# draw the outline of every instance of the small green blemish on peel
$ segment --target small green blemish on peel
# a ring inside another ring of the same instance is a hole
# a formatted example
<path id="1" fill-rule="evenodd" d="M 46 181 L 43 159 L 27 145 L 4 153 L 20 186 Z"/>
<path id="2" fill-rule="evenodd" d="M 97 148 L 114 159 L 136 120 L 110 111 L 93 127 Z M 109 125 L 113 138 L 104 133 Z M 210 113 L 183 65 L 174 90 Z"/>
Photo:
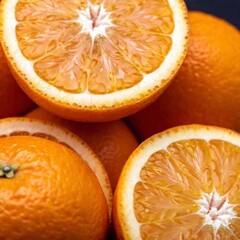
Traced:
<path id="1" fill-rule="evenodd" d="M 18 170 L 19 166 L 20 165 L 15 164 L 13 165 L 9 165 L 4 163 L 0 163 L 0 177 L 11 178 L 13 178 L 15 176 L 15 172 Z"/>

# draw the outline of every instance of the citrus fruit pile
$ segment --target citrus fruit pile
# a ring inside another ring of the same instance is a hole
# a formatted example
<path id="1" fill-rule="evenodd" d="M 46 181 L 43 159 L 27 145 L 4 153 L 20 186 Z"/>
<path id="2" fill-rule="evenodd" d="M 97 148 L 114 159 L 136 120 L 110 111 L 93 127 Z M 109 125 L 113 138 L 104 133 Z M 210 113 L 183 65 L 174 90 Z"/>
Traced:
<path id="1" fill-rule="evenodd" d="M 134 134 L 125 123 L 121 120 L 117 120 L 109 122 L 90 123 L 82 122 L 75 122 L 60 118 L 46 111 L 41 108 L 37 108 L 32 111 L 24 115 L 31 118 L 39 119 L 56 123 L 67 128 L 74 133 L 84 140 L 94 151 L 97 154 L 105 168 L 109 177 L 110 183 L 113 190 L 115 190 L 120 173 L 126 161 L 135 148 L 139 145 L 138 141 Z"/>
<path id="2" fill-rule="evenodd" d="M 142 139 L 149 137 L 153 134 L 175 126 L 194 123 L 211 125 L 215 125 L 235 130 L 240 132 L 240 113 L 239 109 L 240 103 L 240 34 L 238 29 L 222 19 L 217 18 L 211 15 L 199 12 L 189 12 L 190 36 L 190 40 L 187 55 L 177 75 L 172 83 L 154 103 L 142 111 L 130 116 L 129 121 L 132 126 Z M 148 124 L 144 124 L 147 120 Z"/>
<path id="3" fill-rule="evenodd" d="M 0 187 L 0 240 L 104 240 L 127 239 L 131 240 L 150 239 L 168 240 L 193 239 L 199 240 L 240 239 L 240 133 L 240 68 L 240 31 L 220 18 L 200 12 L 188 12 L 183 0 L 31 0 L 1 0 L 0 5 L 0 35 L 1 39 L 0 54 Z"/>

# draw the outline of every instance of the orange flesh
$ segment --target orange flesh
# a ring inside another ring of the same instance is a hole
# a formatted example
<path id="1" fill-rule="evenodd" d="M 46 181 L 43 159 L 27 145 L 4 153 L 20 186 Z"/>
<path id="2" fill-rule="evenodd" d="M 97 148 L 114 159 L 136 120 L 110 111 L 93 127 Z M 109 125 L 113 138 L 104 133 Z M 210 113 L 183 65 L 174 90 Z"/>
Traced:
<path id="1" fill-rule="evenodd" d="M 204 218 L 197 213 L 199 206 L 195 201 L 200 199 L 203 193 L 211 193 L 214 189 L 222 196 L 226 194 L 228 198 L 229 203 L 234 205 L 234 211 L 239 217 L 240 211 L 240 197 L 239 193 L 240 183 L 239 179 L 240 175 L 240 148 L 230 143 L 219 140 L 212 140 L 208 142 L 204 140 L 196 139 L 175 142 L 167 147 L 167 151 L 161 150 L 153 154 L 148 160 L 142 169 L 140 175 L 141 180 L 136 184 L 134 194 L 134 209 L 136 218 L 141 225 L 140 230 L 142 239 L 154 239 L 150 236 L 158 236 L 158 239 L 219 239 L 239 239 L 240 235 L 240 220 L 237 218 L 230 220 L 229 229 L 222 227 L 219 228 L 215 237 L 212 225 L 204 225 Z"/>
<path id="2" fill-rule="evenodd" d="M 173 16 L 167 0 L 154 0 L 146 1 L 142 0 L 134 1 L 124 0 L 120 1 L 116 0 L 91 1 L 89 6 L 87 1 L 78 1 L 74 0 L 64 1 L 60 0 L 56 1 L 50 0 L 31 1 L 19 0 L 15 9 L 15 14 L 17 22 L 16 31 L 17 38 L 21 52 L 28 60 L 32 62 L 36 73 L 44 80 L 58 88 L 68 92 L 79 93 L 86 91 L 97 94 L 101 94 L 113 92 L 131 87 L 135 85 L 143 79 L 143 75 L 150 73 L 157 69 L 161 64 L 171 48 L 172 41 L 170 35 L 174 29 Z M 97 28 L 104 8 L 107 13 L 111 23 L 106 29 L 106 34 L 98 34 L 94 37 L 87 31 L 83 31 L 84 26 L 79 21 L 79 17 L 89 8 L 91 25 L 93 30 Z"/>

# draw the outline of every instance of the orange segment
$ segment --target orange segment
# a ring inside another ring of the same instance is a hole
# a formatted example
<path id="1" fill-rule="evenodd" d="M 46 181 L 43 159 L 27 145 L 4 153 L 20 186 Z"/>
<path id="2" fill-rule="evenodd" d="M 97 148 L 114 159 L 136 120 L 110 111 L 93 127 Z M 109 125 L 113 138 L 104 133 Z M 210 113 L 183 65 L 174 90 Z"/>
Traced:
<path id="1" fill-rule="evenodd" d="M 143 78 L 142 74 L 141 74 L 131 62 L 126 61 L 118 50 L 111 42 L 111 41 L 104 37 L 97 37 L 94 43 L 97 46 L 94 46 L 94 54 L 93 54 L 96 64 L 90 73 L 88 91 L 95 93 L 102 93 L 113 92 L 133 86 Z"/>
<path id="2" fill-rule="evenodd" d="M 200 230 L 201 228 L 201 224 L 200 220 L 198 216 L 192 216 L 190 215 L 186 217 L 185 216 L 177 218 L 174 225 L 174 230 L 173 228 L 171 219 L 164 221 L 160 223 L 155 223 L 147 225 L 142 225 L 141 228 L 141 238 L 143 239 L 147 239 L 153 237 L 153 238 L 157 236 L 160 239 L 192 239 L 192 229 L 193 227 Z M 183 230 L 182 225 L 186 226 Z M 179 237 L 179 235 L 180 230 L 181 231 L 181 235 Z M 203 236 L 205 237 L 209 234 L 207 234 Z M 209 238 L 205 238 L 203 239 L 207 239 Z"/>
<path id="3" fill-rule="evenodd" d="M 111 15 L 113 20 L 114 25 L 116 25 L 125 28 L 125 32 L 130 32 L 126 30 L 126 25 L 129 29 L 133 29 L 136 31 L 149 32 L 161 34 L 171 34 L 174 29 L 174 23 L 173 14 L 169 5 L 168 1 L 164 0 L 158 1 L 155 0 L 150 2 L 148 1 L 132 1 L 124 0 L 119 3 L 119 1 L 115 1 L 107 0 L 104 5 L 108 11 L 112 11 Z"/>
<path id="4" fill-rule="evenodd" d="M 20 22 L 33 22 L 44 21 L 45 23 L 51 21 L 69 20 L 73 20 L 77 18 L 78 16 L 77 12 L 75 11 L 78 9 L 82 9 L 86 7 L 86 2 L 88 1 L 71 1 L 65 2 L 57 0 L 58 1 L 48 1 L 44 0 L 32 1 L 20 0 L 16 2 L 15 16 L 17 21 Z"/>
<path id="5" fill-rule="evenodd" d="M 171 38 L 167 36 L 162 36 L 155 33 L 147 32 L 147 33 L 140 31 L 129 32 L 125 32 L 123 28 L 118 28 L 114 29 L 107 30 L 110 40 L 118 47 L 118 51 L 124 56 L 126 60 L 132 63 L 138 69 L 139 73 L 147 74 L 152 72 L 157 69 L 164 59 L 171 47 Z"/>
<path id="6" fill-rule="evenodd" d="M 60 49 L 63 51 L 70 47 L 73 51 L 76 44 L 80 42 L 76 39 L 85 35 L 83 34 L 78 34 L 81 30 L 81 25 L 77 23 L 73 22 L 66 23 L 63 19 L 59 21 L 55 21 L 45 22 L 47 21 L 40 22 L 30 21 L 26 21 L 19 23 L 16 27 L 16 35 L 18 40 L 19 46 L 24 56 L 30 60 L 33 61 L 45 56 L 46 55 L 52 53 L 53 56 L 58 56 L 53 52 Z M 81 42 L 85 47 L 85 40 Z M 81 50 L 80 46 L 78 46 L 78 50 Z M 69 38 L 72 40 L 69 42 Z"/>
<path id="7" fill-rule="evenodd" d="M 59 116 L 75 120 L 96 121 L 106 121 L 120 118 L 137 111 L 156 99 L 159 94 L 165 89 L 177 71 L 184 58 L 186 51 L 188 28 L 186 16 L 187 12 L 183 0 L 178 0 L 122 1 L 78 1 L 72 0 L 67 2 L 50 0 L 27 1 L 23 0 L 4 0 L 3 5 L 2 26 L 3 46 L 17 80 L 24 90 L 40 105 Z M 7 31 L 13 31 L 17 34 L 10 37 Z"/>
<path id="8" fill-rule="evenodd" d="M 210 151 L 212 158 L 212 162 L 214 170 L 212 175 L 213 183 L 217 191 L 222 195 L 228 194 L 232 194 L 232 190 L 235 186 L 235 185 L 239 184 L 240 168 L 239 170 L 240 156 L 240 149 L 239 147 L 227 142 L 217 140 L 213 140 L 211 141 L 210 142 Z M 235 188 L 234 194 L 236 194 L 236 190 L 239 191 Z M 231 199 L 231 195 L 229 195 L 230 200 Z"/>
<path id="9" fill-rule="evenodd" d="M 87 85 L 87 80 L 88 74 L 87 70 L 90 65 L 93 65 L 93 60 L 91 60 L 87 57 L 87 53 L 91 46 L 90 39 L 88 35 L 84 34 L 76 34 L 72 39 L 71 43 L 67 42 L 65 45 L 64 42 L 43 57 L 34 63 L 34 67 L 37 74 L 42 78 L 59 88 L 76 93 L 86 91 Z M 68 35 L 68 31 L 65 36 L 62 36 L 64 41 L 64 37 L 67 36 L 67 38 L 74 33 Z M 79 41 L 83 42 L 80 47 Z"/>
<path id="10" fill-rule="evenodd" d="M 240 172 L 240 135 L 225 129 L 195 125 L 174 128 L 162 133 L 157 134 L 143 142 L 126 163 L 119 180 L 116 192 L 114 210 L 114 218 L 117 231 L 127 239 L 176 239 L 238 239 L 240 235 L 239 220 L 239 208 L 240 200 L 239 196 Z M 126 219 L 129 214 L 131 220 Z"/>

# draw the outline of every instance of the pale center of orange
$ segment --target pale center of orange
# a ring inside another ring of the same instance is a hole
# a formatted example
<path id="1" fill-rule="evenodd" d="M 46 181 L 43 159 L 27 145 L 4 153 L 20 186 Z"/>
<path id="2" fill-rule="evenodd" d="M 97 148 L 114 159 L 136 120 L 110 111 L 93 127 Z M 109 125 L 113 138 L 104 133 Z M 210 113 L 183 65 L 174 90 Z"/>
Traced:
<path id="1" fill-rule="evenodd" d="M 110 17 L 111 13 L 106 11 L 103 5 L 95 5 L 89 4 L 87 8 L 79 11 L 79 17 L 77 21 L 78 22 L 82 25 L 82 29 L 81 32 L 84 33 L 89 33 L 92 39 L 92 43 L 97 35 L 101 35 L 107 37 L 106 30 L 108 28 L 115 25 L 111 23 L 111 21 Z"/>
<path id="2" fill-rule="evenodd" d="M 201 199 L 200 199 L 195 202 L 199 205 L 200 209 L 197 213 L 203 217 L 204 217 L 204 225 L 208 225 L 213 226 L 215 237 L 220 227 L 224 227 L 229 229 L 230 220 L 236 218 L 238 218 L 236 213 L 234 211 L 234 205 L 229 203 L 227 195 L 221 197 L 215 189 L 213 192 L 209 193 L 205 193 L 203 194 Z"/>

